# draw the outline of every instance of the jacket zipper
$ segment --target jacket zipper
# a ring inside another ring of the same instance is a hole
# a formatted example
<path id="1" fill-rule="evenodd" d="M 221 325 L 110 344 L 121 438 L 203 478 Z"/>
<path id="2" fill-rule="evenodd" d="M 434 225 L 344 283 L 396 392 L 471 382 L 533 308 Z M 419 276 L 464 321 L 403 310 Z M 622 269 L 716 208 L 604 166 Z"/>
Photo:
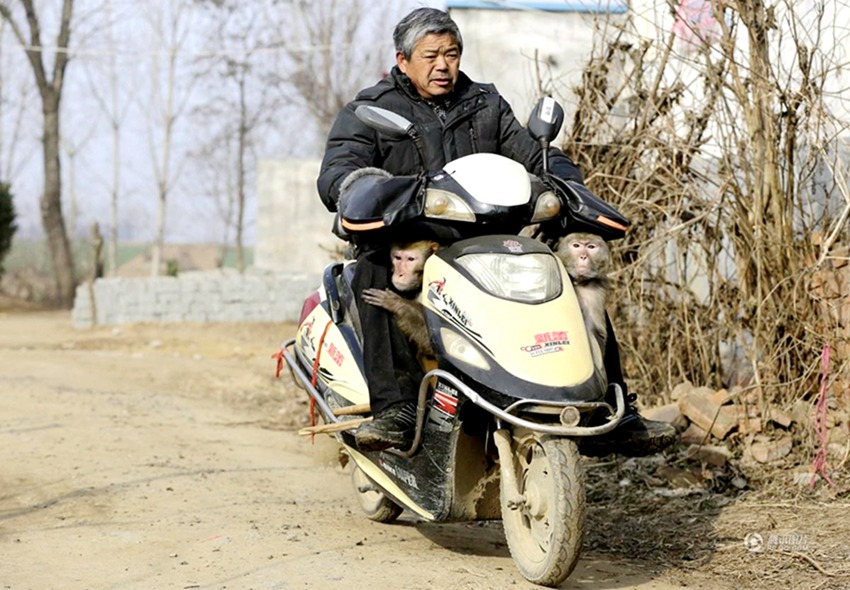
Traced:
<path id="1" fill-rule="evenodd" d="M 476 134 L 473 122 L 471 120 L 469 123 L 469 135 L 471 146 L 472 153 L 478 153 L 477 140 Z"/>
<path id="2" fill-rule="evenodd" d="M 466 111 L 454 117 L 448 117 L 448 112 L 446 121 L 443 124 L 443 128 L 448 129 L 454 127 L 467 119 L 479 111 L 486 108 L 486 103 L 482 102 L 470 108 Z"/>

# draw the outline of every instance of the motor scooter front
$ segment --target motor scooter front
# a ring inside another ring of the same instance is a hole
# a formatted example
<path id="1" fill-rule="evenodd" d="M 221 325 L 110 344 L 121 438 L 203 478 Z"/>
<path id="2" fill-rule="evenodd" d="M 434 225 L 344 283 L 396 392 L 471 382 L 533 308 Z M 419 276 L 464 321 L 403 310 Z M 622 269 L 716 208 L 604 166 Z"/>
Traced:
<path id="1" fill-rule="evenodd" d="M 458 521 L 502 518 L 509 547 L 520 572 L 532 582 L 556 586 L 571 573 L 579 556 L 583 528 L 584 482 L 574 437 L 602 434 L 615 427 L 625 408 L 618 390 L 616 409 L 604 401 L 606 388 L 600 352 L 586 332 L 574 291 L 562 265 L 546 246 L 534 240 L 504 235 L 472 238 L 445 248 L 425 262 L 421 300 L 437 363 L 427 372 L 419 388 L 417 433 L 412 448 L 401 451 L 367 452 L 359 450 L 341 409 L 368 401 L 349 289 L 351 268 L 341 264 L 328 267 L 316 304 L 305 313 L 296 338 L 285 345 L 284 355 L 296 378 L 315 399 L 324 420 L 343 429 L 335 434 L 355 464 L 352 477 L 361 506 L 371 519 L 385 522 L 397 518 L 403 507 L 429 521 Z M 612 417 L 601 425 L 590 425 L 590 416 L 602 410 Z"/>

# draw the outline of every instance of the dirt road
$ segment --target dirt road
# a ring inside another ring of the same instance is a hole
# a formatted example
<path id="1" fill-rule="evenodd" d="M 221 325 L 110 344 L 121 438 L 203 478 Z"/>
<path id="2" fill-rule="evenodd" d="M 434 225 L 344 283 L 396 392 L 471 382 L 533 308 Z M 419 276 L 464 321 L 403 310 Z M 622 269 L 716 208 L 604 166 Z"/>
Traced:
<path id="1" fill-rule="evenodd" d="M 76 331 L 64 313 L 0 313 L 0 588 L 14 590 L 86 589 L 289 588 L 452 589 L 531 588 L 515 571 L 498 523 L 443 525 L 421 523 L 406 515 L 398 525 L 375 525 L 360 515 L 346 471 L 333 466 L 335 450 L 326 437 L 313 446 L 286 427 L 303 416 L 303 410 L 274 378 L 270 355 L 291 329 L 271 326 L 142 326 Z M 675 590 L 659 563 L 617 561 L 587 552 L 565 588 Z M 723 588 L 716 579 L 706 582 L 695 574 L 686 576 L 687 588 Z"/>

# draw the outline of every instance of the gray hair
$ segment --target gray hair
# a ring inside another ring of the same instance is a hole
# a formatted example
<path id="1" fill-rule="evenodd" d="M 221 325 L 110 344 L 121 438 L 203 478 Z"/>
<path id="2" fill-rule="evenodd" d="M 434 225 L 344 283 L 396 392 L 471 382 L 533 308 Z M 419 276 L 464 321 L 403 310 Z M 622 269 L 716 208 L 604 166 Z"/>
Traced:
<path id="1" fill-rule="evenodd" d="M 402 53 L 406 59 L 410 59 L 412 52 L 416 45 L 421 39 L 430 34 L 442 35 L 447 34 L 454 36 L 461 54 L 463 50 L 463 42 L 458 26 L 447 13 L 438 9 L 424 7 L 412 11 L 399 22 L 394 30 L 393 37 L 396 51 Z"/>

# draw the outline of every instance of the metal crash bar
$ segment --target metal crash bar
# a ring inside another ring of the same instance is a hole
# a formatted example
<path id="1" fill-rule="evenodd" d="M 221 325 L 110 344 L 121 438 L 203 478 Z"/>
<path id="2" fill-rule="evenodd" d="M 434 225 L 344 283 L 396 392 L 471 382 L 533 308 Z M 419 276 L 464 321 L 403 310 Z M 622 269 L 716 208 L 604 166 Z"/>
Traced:
<path id="1" fill-rule="evenodd" d="M 524 419 L 511 413 L 510 410 L 514 410 L 527 402 L 545 405 L 565 407 L 587 407 L 587 402 L 550 402 L 535 400 L 522 400 L 522 403 L 516 403 L 504 410 L 486 400 L 473 390 L 450 373 L 440 369 L 435 369 L 425 374 L 425 381 L 431 377 L 436 376 L 448 382 L 462 393 L 476 405 L 484 409 L 503 421 L 513 425 L 523 427 L 533 431 L 564 436 L 592 436 L 607 433 L 615 428 L 625 413 L 625 403 L 621 387 L 617 384 L 611 384 L 615 386 L 616 409 L 615 419 L 610 419 L 608 423 L 590 427 L 542 424 Z"/>
<path id="2" fill-rule="evenodd" d="M 318 406 L 326 421 L 333 422 L 341 422 L 324 399 L 312 384 L 312 379 L 307 376 L 287 349 L 294 344 L 297 339 L 293 338 L 281 343 L 281 350 L 289 368 L 293 375 L 299 379 L 308 393 Z"/>
<path id="3" fill-rule="evenodd" d="M 420 443 L 426 410 L 425 406 L 429 381 L 433 377 L 437 377 L 449 383 L 476 405 L 489 412 L 504 422 L 538 432 L 563 436 L 592 436 L 606 433 L 613 430 L 625 414 L 625 404 L 622 388 L 617 384 L 611 384 L 615 387 L 616 410 L 615 416 L 606 423 L 598 426 L 571 426 L 543 424 L 524 419 L 514 414 L 524 405 L 535 404 L 556 407 L 574 407 L 578 408 L 599 407 L 607 407 L 613 410 L 609 404 L 596 402 L 555 402 L 539 400 L 519 400 L 504 410 L 486 400 L 479 394 L 450 373 L 440 369 L 435 369 L 426 373 L 420 384 L 417 408 L 417 426 L 413 444 L 408 451 L 390 451 L 396 454 L 407 457 L 414 455 Z M 295 337 L 284 342 L 281 346 L 283 356 L 292 373 L 304 386 L 308 393 L 316 402 L 327 422 L 342 422 L 334 413 L 288 350 L 295 342 Z"/>

